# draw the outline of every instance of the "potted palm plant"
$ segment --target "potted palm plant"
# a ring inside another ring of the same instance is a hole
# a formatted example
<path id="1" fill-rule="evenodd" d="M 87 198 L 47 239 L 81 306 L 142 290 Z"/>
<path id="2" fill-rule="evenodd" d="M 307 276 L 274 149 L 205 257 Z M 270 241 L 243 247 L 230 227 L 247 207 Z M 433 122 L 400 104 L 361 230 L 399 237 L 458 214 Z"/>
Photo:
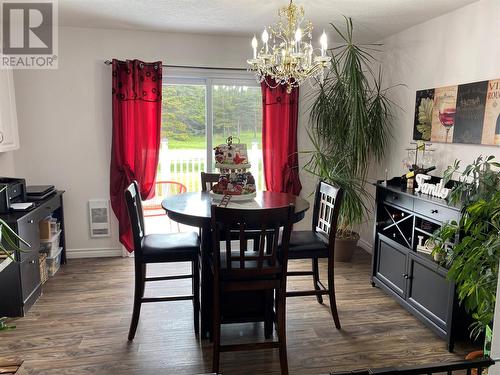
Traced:
<path id="1" fill-rule="evenodd" d="M 382 89 L 380 68 L 376 75 L 372 67 L 376 62 L 372 54 L 375 45 L 356 45 L 353 40 L 353 24 L 351 18 L 346 18 L 345 32 L 330 24 L 343 42 L 341 46 L 332 49 L 328 52 L 332 58 L 331 68 L 327 73 L 323 82 L 319 83 L 319 91 L 311 107 L 310 116 L 311 127 L 308 132 L 313 145 L 310 159 L 305 166 L 306 170 L 318 177 L 343 188 L 344 196 L 339 216 L 336 247 L 336 260 L 349 261 L 360 237 L 352 228 L 363 221 L 368 210 L 366 203 L 369 196 L 365 184 L 370 162 L 382 160 L 386 147 L 391 115 L 391 102 L 387 95 L 387 90 Z"/>

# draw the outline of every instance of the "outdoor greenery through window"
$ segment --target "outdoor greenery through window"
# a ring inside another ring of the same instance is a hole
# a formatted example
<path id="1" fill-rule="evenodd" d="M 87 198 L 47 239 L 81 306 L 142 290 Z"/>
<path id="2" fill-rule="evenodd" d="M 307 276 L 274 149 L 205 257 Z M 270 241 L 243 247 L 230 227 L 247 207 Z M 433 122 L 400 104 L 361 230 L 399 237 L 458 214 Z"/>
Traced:
<path id="1" fill-rule="evenodd" d="M 253 80 L 242 80 L 199 78 L 168 78 L 164 81 L 163 90 L 162 137 L 158 175 L 158 181 L 174 181 L 183 183 L 189 191 L 201 191 L 200 171 L 213 171 L 213 147 L 223 143 L 231 135 L 247 145 L 250 162 L 252 166 L 251 172 L 255 176 L 258 189 L 263 189 L 263 175 L 261 137 L 262 125 L 262 103 L 260 86 Z"/>

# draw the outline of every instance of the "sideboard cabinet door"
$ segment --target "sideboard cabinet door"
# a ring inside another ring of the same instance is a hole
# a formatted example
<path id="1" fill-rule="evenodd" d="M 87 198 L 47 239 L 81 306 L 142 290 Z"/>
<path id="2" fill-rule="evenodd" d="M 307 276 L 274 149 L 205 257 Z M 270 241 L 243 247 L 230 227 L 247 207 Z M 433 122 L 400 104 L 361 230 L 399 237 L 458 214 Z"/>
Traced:
<path id="1" fill-rule="evenodd" d="M 453 305 L 454 291 L 452 283 L 446 277 L 446 271 L 441 269 L 437 264 L 429 260 L 423 259 L 414 254 L 409 254 L 409 281 L 407 300 L 409 304 L 422 314 L 435 326 L 444 334 L 447 330 L 451 313 L 450 309 Z"/>
<path id="2" fill-rule="evenodd" d="M 0 152 L 15 150 L 19 148 L 18 124 L 17 119 L 16 105 L 13 75 L 12 70 L 4 69 L 0 69 Z"/>
<path id="3" fill-rule="evenodd" d="M 397 243 L 379 234 L 378 245 L 378 249 L 376 269 L 376 276 L 384 282 L 384 284 L 401 297 L 405 298 L 407 275 L 406 269 L 407 265 L 407 256 L 408 250 Z"/>

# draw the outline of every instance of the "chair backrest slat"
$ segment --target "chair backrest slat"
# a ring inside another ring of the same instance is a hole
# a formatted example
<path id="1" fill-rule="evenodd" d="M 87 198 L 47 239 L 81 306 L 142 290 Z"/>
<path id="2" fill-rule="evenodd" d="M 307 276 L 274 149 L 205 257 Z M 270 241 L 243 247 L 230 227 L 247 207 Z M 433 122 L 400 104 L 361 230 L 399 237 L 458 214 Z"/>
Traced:
<path id="1" fill-rule="evenodd" d="M 144 221 L 142 205 L 138 183 L 134 180 L 127 188 L 125 191 L 125 198 L 131 226 L 132 230 L 133 237 L 134 243 L 134 256 L 142 256 L 142 252 L 141 243 L 144 236 Z"/>
<path id="2" fill-rule="evenodd" d="M 240 251 L 240 268 L 245 268 L 245 253 L 247 250 L 247 240 L 245 236 L 245 223 L 241 222 L 239 226 L 239 239 L 240 247 L 239 245 Z"/>
<path id="3" fill-rule="evenodd" d="M 258 262 L 258 266 L 262 268 L 263 264 L 265 258 L 264 251 L 266 234 L 266 230 L 264 226 L 261 226 L 261 231 L 259 237 L 259 241 L 258 258 L 259 256 Z"/>
<path id="4" fill-rule="evenodd" d="M 231 249 L 231 229 L 228 225 L 225 229 L 225 236 L 226 242 L 225 240 L 226 246 L 226 251 Z M 228 270 L 231 270 L 232 266 L 232 259 L 229 257 L 227 257 L 226 260 L 226 265 Z M 220 231 L 216 231 L 219 233 L 220 233 Z"/>
<path id="5" fill-rule="evenodd" d="M 338 216 L 343 196 L 343 190 L 340 188 L 329 184 L 323 181 L 320 181 L 317 186 L 315 197 L 312 226 L 312 230 L 324 238 L 329 244 L 333 248 L 335 240 L 335 236 L 337 229 Z"/>
<path id="6" fill-rule="evenodd" d="M 245 209 L 235 209 L 220 207 L 212 205 L 212 231 L 214 235 L 214 266 L 216 274 L 220 271 L 222 255 L 226 257 L 226 272 L 244 273 L 258 277 L 259 274 L 274 274 L 283 276 L 283 272 L 286 272 L 286 260 L 288 256 L 288 249 L 294 210 L 294 205 L 277 208 L 257 210 Z M 248 239 L 256 240 L 255 231 L 260 229 L 259 247 L 257 252 L 248 251 Z M 231 232 L 236 230 L 238 234 L 238 249 L 232 249 Z M 224 233 L 226 242 L 225 254 L 221 254 L 221 245 L 219 239 L 219 233 Z M 278 247 L 282 248 L 279 254 L 282 258 L 278 263 Z M 281 246 L 279 241 L 281 233 Z"/>
<path id="7" fill-rule="evenodd" d="M 215 173 L 211 173 L 201 172 L 201 182 L 202 192 L 206 192 L 211 190 L 214 184 L 218 183 L 220 175 L 221 174 Z"/>

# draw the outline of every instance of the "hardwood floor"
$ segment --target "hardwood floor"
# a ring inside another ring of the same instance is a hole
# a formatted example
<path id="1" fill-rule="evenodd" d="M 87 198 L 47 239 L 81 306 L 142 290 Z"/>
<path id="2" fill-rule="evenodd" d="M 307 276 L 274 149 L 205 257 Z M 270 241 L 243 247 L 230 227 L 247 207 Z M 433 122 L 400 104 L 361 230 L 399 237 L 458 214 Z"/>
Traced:
<path id="1" fill-rule="evenodd" d="M 209 372 L 211 365 L 211 346 L 208 340 L 198 340 L 193 331 L 191 301 L 147 304 L 143 305 L 135 342 L 127 343 L 127 334 L 131 317 L 133 288 L 133 260 L 120 258 L 100 258 L 96 259 L 71 259 L 44 287 L 43 295 L 26 317 L 16 320 L 17 329 L 0 333 L 0 356 L 24 359 L 21 374 L 195 374 Z M 321 307 L 313 297 L 287 299 L 287 329 L 289 369 L 291 374 L 325 374 L 331 371 L 449 361 L 463 358 L 465 350 L 459 343 L 454 354 L 447 353 L 445 343 L 383 292 L 369 284 L 370 258 L 363 250 L 358 250 L 352 263 L 337 263 L 336 268 L 337 300 L 342 330 L 335 329 L 327 302 Z M 277 349 L 244 353 L 222 353 L 221 358 L 221 373 L 226 374 L 279 374 L 279 361 Z M 262 326 L 250 324 L 224 327 L 222 331 L 222 342 L 244 342 L 246 335 L 264 335 Z M 188 292 L 191 280 L 179 280 L 167 287 L 160 281 L 145 293 L 179 293 L 179 287 Z M 292 289 L 305 282 L 312 283 L 309 279 L 294 278 Z M 326 277 L 325 262 L 320 264 L 322 279 Z M 172 268 L 174 273 L 186 271 Z M 298 269 L 299 263 L 294 263 L 293 269 Z"/>

